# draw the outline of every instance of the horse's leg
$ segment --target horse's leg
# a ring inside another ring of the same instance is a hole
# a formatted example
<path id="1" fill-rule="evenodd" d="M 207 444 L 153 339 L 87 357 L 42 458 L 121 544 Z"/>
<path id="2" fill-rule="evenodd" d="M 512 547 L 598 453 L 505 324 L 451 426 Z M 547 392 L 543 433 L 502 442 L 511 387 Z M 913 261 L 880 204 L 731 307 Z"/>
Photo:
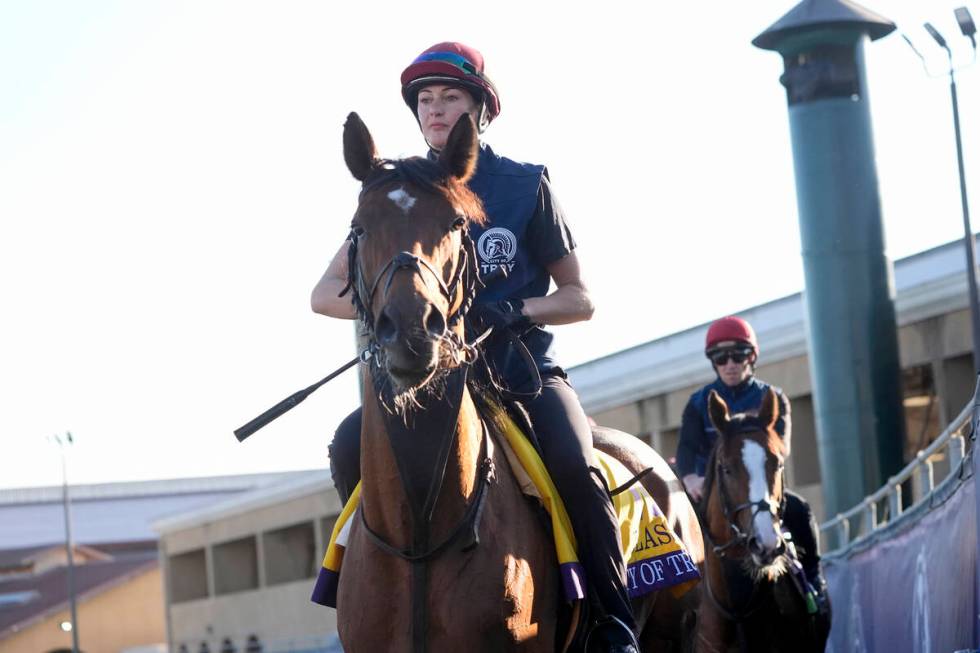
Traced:
<path id="1" fill-rule="evenodd" d="M 697 622 L 695 632 L 694 649 L 695 653 L 728 653 L 729 647 L 734 638 L 734 625 L 729 621 L 708 602 L 702 602 L 697 617 Z"/>
<path id="2" fill-rule="evenodd" d="M 674 597 L 666 589 L 648 596 L 654 597 L 648 610 L 643 611 L 643 603 L 636 605 L 638 622 L 643 624 L 640 639 L 642 653 L 661 652 L 679 652 L 690 653 L 696 625 L 697 611 L 700 600 L 700 592 L 698 588 L 694 588 L 680 597 Z"/>
<path id="3" fill-rule="evenodd" d="M 803 653 L 823 653 L 826 642 L 826 637 L 816 619 L 807 613 L 804 600 L 795 584 L 787 575 L 782 575 L 773 586 L 773 596 L 777 609 L 773 613 L 773 619 L 777 621 L 776 634 L 776 649 L 780 651 L 799 651 Z"/>

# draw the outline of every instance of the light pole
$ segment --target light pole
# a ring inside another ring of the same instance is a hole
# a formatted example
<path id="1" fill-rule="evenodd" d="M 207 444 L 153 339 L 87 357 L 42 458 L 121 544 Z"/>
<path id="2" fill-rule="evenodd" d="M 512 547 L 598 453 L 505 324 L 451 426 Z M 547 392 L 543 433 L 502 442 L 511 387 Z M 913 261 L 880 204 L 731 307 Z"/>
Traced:
<path id="1" fill-rule="evenodd" d="M 65 529 L 65 542 L 68 566 L 67 580 L 70 609 L 70 630 L 72 637 L 72 653 L 79 653 L 78 634 L 78 628 L 73 553 L 73 543 L 71 531 L 71 525 L 70 502 L 65 448 L 73 444 L 73 438 L 70 432 L 66 432 L 64 442 L 59 435 L 53 435 L 53 440 L 57 443 L 61 456 L 63 479 L 63 506 Z"/>
<path id="2" fill-rule="evenodd" d="M 972 331 L 974 373 L 980 375 L 980 302 L 976 274 L 975 242 L 970 219 L 964 167 L 955 72 L 965 66 L 955 67 L 952 52 L 945 39 L 934 26 L 927 22 L 922 26 L 938 45 L 945 50 L 948 58 L 948 69 L 958 166 L 966 258 Z M 977 44 L 975 36 L 976 28 L 969 11 L 965 6 L 954 10 L 955 17 L 963 35 L 970 40 L 973 50 L 973 63 L 976 59 Z M 931 76 L 922 56 L 907 37 L 902 36 L 922 61 L 927 73 Z"/>

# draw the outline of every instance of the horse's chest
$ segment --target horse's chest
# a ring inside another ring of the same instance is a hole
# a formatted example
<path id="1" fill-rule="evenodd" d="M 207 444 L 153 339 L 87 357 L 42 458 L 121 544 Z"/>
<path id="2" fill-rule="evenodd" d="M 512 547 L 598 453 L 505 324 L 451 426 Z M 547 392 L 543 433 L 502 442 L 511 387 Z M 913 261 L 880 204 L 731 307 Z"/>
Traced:
<path id="1" fill-rule="evenodd" d="M 355 524 L 345 558 L 338 591 L 338 626 L 347 651 L 411 651 L 412 601 L 425 600 L 427 651 L 458 650 L 461 638 L 467 642 L 465 649 L 475 652 L 524 651 L 551 650 L 557 608 L 555 563 L 547 538 L 527 536 L 542 529 L 533 512 L 495 505 L 500 488 L 495 486 L 480 528 L 481 543 L 471 551 L 448 550 L 426 564 L 427 587 L 423 598 L 413 591 L 411 564 L 381 552 Z"/>

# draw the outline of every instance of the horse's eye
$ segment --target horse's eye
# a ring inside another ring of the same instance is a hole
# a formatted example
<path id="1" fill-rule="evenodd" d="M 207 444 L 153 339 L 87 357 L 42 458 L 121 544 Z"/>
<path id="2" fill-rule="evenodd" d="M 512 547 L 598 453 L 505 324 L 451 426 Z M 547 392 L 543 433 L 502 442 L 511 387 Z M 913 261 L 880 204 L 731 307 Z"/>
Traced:
<path id="1" fill-rule="evenodd" d="M 731 471 L 729 467 L 725 465 L 721 465 L 719 468 L 722 474 L 726 475 L 730 475 Z"/>
<path id="2" fill-rule="evenodd" d="M 452 224 L 452 228 L 456 230 L 463 228 L 466 224 L 467 220 L 465 216 L 457 216 L 455 220 L 454 220 Z"/>
<path id="3" fill-rule="evenodd" d="M 355 237 L 359 237 L 363 236 L 365 232 L 363 227 L 357 224 L 351 224 L 351 231 Z"/>

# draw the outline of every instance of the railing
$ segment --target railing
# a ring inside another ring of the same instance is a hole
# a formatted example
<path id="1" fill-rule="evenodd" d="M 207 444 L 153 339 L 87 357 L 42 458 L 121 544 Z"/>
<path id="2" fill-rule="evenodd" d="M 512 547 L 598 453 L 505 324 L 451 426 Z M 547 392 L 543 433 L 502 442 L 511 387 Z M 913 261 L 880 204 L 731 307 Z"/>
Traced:
<path id="1" fill-rule="evenodd" d="M 879 490 L 868 496 L 858 505 L 820 525 L 826 556 L 839 555 L 868 541 L 878 531 L 898 520 L 901 516 L 928 502 L 937 494 L 959 479 L 967 448 L 967 439 L 974 441 L 971 427 L 975 410 L 980 400 L 980 383 L 974 398 L 949 425 L 937 439 L 924 449 L 918 452 L 914 460 L 885 483 Z M 945 461 L 942 478 L 936 482 L 936 464 L 941 461 Z M 911 487 L 902 489 L 908 481 Z"/>

